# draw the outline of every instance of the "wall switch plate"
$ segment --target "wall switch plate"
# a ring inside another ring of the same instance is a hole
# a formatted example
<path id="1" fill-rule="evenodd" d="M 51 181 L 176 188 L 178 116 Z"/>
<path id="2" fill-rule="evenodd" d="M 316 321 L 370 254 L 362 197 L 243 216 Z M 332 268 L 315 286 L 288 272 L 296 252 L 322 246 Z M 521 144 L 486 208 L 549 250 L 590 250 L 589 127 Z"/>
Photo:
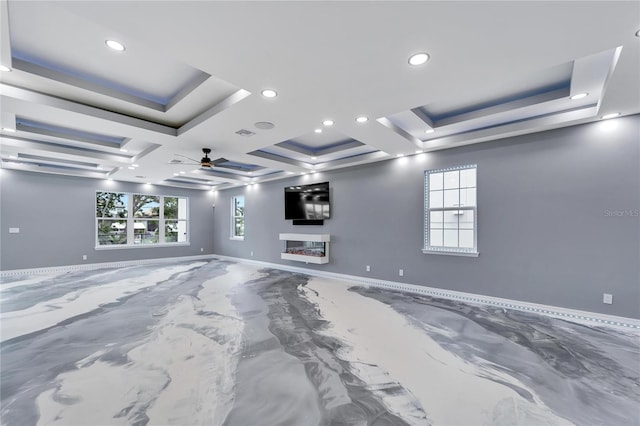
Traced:
<path id="1" fill-rule="evenodd" d="M 13 233 L 18 233 L 20 232 L 20 228 L 9 228 L 9 232 L 10 234 Z"/>
<path id="2" fill-rule="evenodd" d="M 250 253 L 251 258 L 252 257 L 254 256 L 254 252 L 252 250 Z"/>
<path id="3" fill-rule="evenodd" d="M 603 293 L 603 303 L 606 304 L 612 304 L 612 294 Z"/>
<path id="4" fill-rule="evenodd" d="M 402 276 L 400 277 L 404 276 L 404 271 L 403 269 L 399 269 L 399 276 Z"/>
<path id="5" fill-rule="evenodd" d="M 366 271 L 369 272 L 371 271 L 371 269 L 370 265 L 366 265 Z"/>
<path id="6" fill-rule="evenodd" d="M 82 256 L 82 260 L 87 260 L 87 255 L 86 254 Z"/>

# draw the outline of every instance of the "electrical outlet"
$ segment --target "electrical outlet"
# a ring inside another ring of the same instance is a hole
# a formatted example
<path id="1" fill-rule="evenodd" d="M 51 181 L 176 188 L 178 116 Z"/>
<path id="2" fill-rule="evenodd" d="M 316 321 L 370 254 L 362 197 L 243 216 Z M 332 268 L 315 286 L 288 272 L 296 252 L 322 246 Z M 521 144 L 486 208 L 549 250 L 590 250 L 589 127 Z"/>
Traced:
<path id="1" fill-rule="evenodd" d="M 250 253 L 251 258 L 252 257 L 254 256 L 254 252 L 252 250 Z"/>
<path id="2" fill-rule="evenodd" d="M 83 261 L 84 260 L 87 260 L 87 255 L 86 254 L 82 256 Z"/>
<path id="3" fill-rule="evenodd" d="M 202 247 L 200 251 L 203 252 L 204 250 Z"/>
<path id="4" fill-rule="evenodd" d="M 403 269 L 399 269 L 399 276 L 403 277 L 404 275 L 404 271 Z"/>
<path id="5" fill-rule="evenodd" d="M 9 228 L 9 233 L 18 233 L 20 232 L 20 228 Z"/>
<path id="6" fill-rule="evenodd" d="M 603 293 L 603 303 L 606 304 L 612 304 L 612 300 L 613 298 L 612 294 Z"/>
<path id="7" fill-rule="evenodd" d="M 369 272 L 371 271 L 371 267 L 370 265 L 366 265 L 366 271 Z"/>

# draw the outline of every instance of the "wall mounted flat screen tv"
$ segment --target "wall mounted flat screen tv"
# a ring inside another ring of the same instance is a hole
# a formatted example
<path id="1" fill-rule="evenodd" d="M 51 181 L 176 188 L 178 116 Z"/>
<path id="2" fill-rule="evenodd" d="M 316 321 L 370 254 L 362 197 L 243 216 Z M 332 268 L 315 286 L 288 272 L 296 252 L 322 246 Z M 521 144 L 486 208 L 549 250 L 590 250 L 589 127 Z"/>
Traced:
<path id="1" fill-rule="evenodd" d="M 302 220 L 320 220 L 329 219 L 331 214 L 329 182 L 320 183 L 305 185 L 297 185 L 285 187 L 285 219 Z"/>

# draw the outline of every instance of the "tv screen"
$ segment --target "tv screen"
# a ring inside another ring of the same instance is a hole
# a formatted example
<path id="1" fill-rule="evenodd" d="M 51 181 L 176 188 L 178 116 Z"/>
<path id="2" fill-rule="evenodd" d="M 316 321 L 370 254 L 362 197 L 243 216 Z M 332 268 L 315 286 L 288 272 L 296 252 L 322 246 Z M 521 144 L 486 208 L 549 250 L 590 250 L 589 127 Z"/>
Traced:
<path id="1" fill-rule="evenodd" d="M 306 185 L 298 185 L 285 187 L 285 219 L 302 220 L 321 220 L 330 218 L 330 201 L 329 182 Z"/>

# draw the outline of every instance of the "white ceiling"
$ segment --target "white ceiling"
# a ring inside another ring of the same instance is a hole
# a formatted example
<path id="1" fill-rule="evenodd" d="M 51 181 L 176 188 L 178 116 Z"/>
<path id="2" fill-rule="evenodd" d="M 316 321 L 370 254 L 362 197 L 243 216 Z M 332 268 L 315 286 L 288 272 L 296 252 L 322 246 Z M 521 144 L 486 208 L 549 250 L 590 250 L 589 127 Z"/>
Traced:
<path id="1" fill-rule="evenodd" d="M 5 168 L 205 189 L 220 188 L 282 178 L 314 170 L 329 170 L 427 151 L 442 149 L 597 120 L 607 113 L 638 114 L 640 108 L 640 2 L 588 1 L 547 2 L 323 1 L 278 2 L 158 1 L 0 1 L 0 61 L 12 71 L 0 73 L 1 165 Z M 213 148 L 212 158 L 230 160 L 211 169 L 202 169 L 186 158 L 200 159 L 203 147 Z M 427 51 L 431 60 L 414 68 L 407 63 L 410 54 Z M 114 52 L 104 44 L 108 38 L 124 43 L 126 51 Z M 265 87 L 276 90 L 279 96 L 269 99 L 260 94 Z M 257 128 L 256 122 L 273 122 L 273 129 Z M 568 98 L 580 92 L 590 93 L 580 101 Z M 361 114 L 370 118 L 365 124 L 354 121 Z M 336 121 L 330 128 L 321 124 L 326 118 Z"/>

